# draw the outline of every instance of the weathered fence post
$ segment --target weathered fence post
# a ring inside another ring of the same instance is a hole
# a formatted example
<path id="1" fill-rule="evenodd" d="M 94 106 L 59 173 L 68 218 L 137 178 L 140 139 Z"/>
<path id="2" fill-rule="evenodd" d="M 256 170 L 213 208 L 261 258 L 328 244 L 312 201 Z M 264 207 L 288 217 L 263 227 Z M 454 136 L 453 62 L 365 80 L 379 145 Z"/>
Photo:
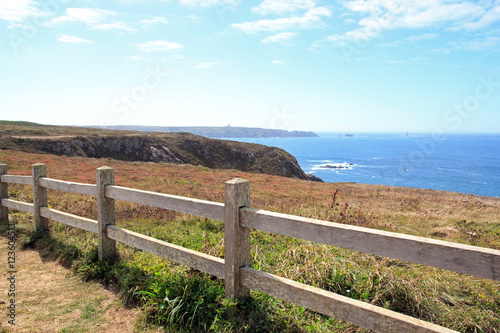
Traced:
<path id="1" fill-rule="evenodd" d="M 225 297 L 234 300 L 250 296 L 250 290 L 240 284 L 240 267 L 250 265 L 250 229 L 240 226 L 240 215 L 239 208 L 250 205 L 250 182 L 243 179 L 236 178 L 225 183 L 225 214 L 224 218 L 225 222 Z"/>
<path id="2" fill-rule="evenodd" d="M 2 182 L 1 180 L 1 176 L 7 174 L 7 165 L 5 164 L 0 164 L 0 221 L 9 223 L 8 222 L 8 208 L 1 205 L 1 199 L 7 199 L 8 197 L 8 183 L 6 182 Z"/>
<path id="3" fill-rule="evenodd" d="M 40 213 L 40 207 L 47 207 L 47 189 L 39 185 L 39 178 L 46 177 L 46 165 L 39 163 L 32 165 L 33 196 L 33 212 L 35 232 L 38 233 L 45 232 L 48 228 L 48 219 L 41 216 Z"/>
<path id="4" fill-rule="evenodd" d="M 97 182 L 97 210 L 98 232 L 98 257 L 100 261 L 114 260 L 116 256 L 116 241 L 108 238 L 106 232 L 106 225 L 115 225 L 115 199 L 107 198 L 105 194 L 105 189 L 106 185 L 114 185 L 114 169 L 110 167 L 105 166 L 97 169 L 97 174 L 96 178 Z"/>

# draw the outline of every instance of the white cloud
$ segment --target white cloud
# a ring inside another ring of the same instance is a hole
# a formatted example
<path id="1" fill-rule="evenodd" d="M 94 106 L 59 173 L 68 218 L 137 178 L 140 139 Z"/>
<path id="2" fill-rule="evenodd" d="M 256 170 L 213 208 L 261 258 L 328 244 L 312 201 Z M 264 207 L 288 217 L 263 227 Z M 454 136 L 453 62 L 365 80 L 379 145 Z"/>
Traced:
<path id="1" fill-rule="evenodd" d="M 35 16 L 43 15 L 45 13 L 36 7 L 36 2 L 29 0 L 16 0 L 12 1 L 0 1 L 0 19 L 3 20 L 10 21 L 19 22 L 23 20 L 28 17 Z"/>
<path id="2" fill-rule="evenodd" d="M 234 7 L 240 4 L 240 0 L 181 0 L 180 4 L 182 5 L 189 6 L 199 6 L 206 7 L 221 6 L 225 6 Z"/>
<path id="3" fill-rule="evenodd" d="M 478 20 L 475 22 L 469 22 L 463 25 L 463 28 L 467 30 L 476 30 L 484 28 L 493 24 L 499 21 L 500 21 L 500 1 L 497 1 L 497 2 L 496 6 L 492 8 L 484 15 Z"/>
<path id="4" fill-rule="evenodd" d="M 331 11 L 325 7 L 314 7 L 306 12 L 304 15 L 300 16 L 272 19 L 268 19 L 239 23 L 235 23 L 231 25 L 234 28 L 242 31 L 246 33 L 255 33 L 263 31 L 273 31 L 297 29 L 304 29 L 316 27 L 322 24 L 321 16 L 331 16 Z"/>
<path id="5" fill-rule="evenodd" d="M 99 30 L 113 30 L 124 31 L 134 33 L 132 32 L 137 32 L 138 30 L 121 21 L 117 21 L 117 22 L 110 23 L 96 24 L 91 26 L 92 29 Z"/>
<path id="6" fill-rule="evenodd" d="M 393 41 L 395 42 L 381 43 L 377 44 L 376 47 L 380 47 L 387 48 L 394 47 L 399 45 L 403 42 L 401 41 Z"/>
<path id="7" fill-rule="evenodd" d="M 136 44 L 137 48 L 141 51 L 146 52 L 165 51 L 169 51 L 183 48 L 184 46 L 181 44 L 173 42 L 169 42 L 157 40 L 158 41 L 149 41 L 144 43 L 138 44 Z"/>
<path id="8" fill-rule="evenodd" d="M 417 36 L 412 36 L 406 39 L 409 40 L 407 41 L 413 42 L 421 40 L 429 39 L 433 39 L 437 37 L 439 35 L 436 33 L 427 33 Z"/>
<path id="9" fill-rule="evenodd" d="M 265 43 L 280 42 L 288 40 L 298 34 L 295 32 L 282 32 L 262 39 L 262 42 Z"/>
<path id="10" fill-rule="evenodd" d="M 68 23 L 79 22 L 84 23 L 87 25 L 92 25 L 97 24 L 101 22 L 111 16 L 116 16 L 116 12 L 104 9 L 80 8 L 66 8 L 66 15 L 53 18 L 51 21 L 50 25 L 58 25 Z"/>
<path id="11" fill-rule="evenodd" d="M 169 23 L 167 19 L 163 17 L 159 17 L 157 16 L 150 19 L 144 19 L 139 22 L 144 26 L 149 26 L 155 24 L 162 23 L 167 24 Z"/>
<path id="12" fill-rule="evenodd" d="M 442 48 L 438 49 L 433 49 L 429 52 L 431 53 L 443 55 L 447 55 L 447 54 L 451 53 L 451 50 L 446 48 Z"/>
<path id="13" fill-rule="evenodd" d="M 451 43 L 452 49 L 456 50 L 483 51 L 493 49 L 500 50 L 500 37 L 493 36 L 489 36 L 484 38 L 476 38 L 471 40 L 467 40 Z"/>
<path id="14" fill-rule="evenodd" d="M 22 29 L 26 29 L 28 32 L 31 29 L 33 29 L 33 27 L 31 27 L 28 25 L 21 23 L 16 23 L 11 21 L 7 26 L 8 29 L 17 29 L 15 28 Z"/>
<path id="15" fill-rule="evenodd" d="M 57 39 L 58 42 L 67 43 L 74 43 L 72 44 L 85 43 L 92 44 L 94 43 L 89 40 L 85 39 L 76 37 L 74 36 L 66 35 L 62 35 L 61 37 Z"/>
<path id="16" fill-rule="evenodd" d="M 443 27 L 449 29 L 459 30 L 464 29 L 473 30 L 492 24 L 500 19 L 500 1 L 496 0 L 495 6 L 489 1 L 472 2 L 468 1 L 426 0 L 421 1 L 405 0 L 398 1 L 382 0 L 356 0 L 352 1 L 344 1 L 344 6 L 351 11 L 364 16 L 358 22 L 358 28 L 342 34 L 333 35 L 328 37 L 329 41 L 339 45 L 352 42 L 359 44 L 365 43 L 369 40 L 378 37 L 382 31 L 398 28 L 407 28 L 412 29 L 428 27 Z M 424 35 L 423 39 L 436 37 L 434 36 Z"/>
<path id="17" fill-rule="evenodd" d="M 70 23 L 83 23 L 93 30 L 104 30 L 108 31 L 113 30 L 133 33 L 138 31 L 126 23 L 121 21 L 106 22 L 109 18 L 117 15 L 117 13 L 110 10 L 94 8 L 67 8 L 65 15 L 53 18 L 48 25 L 51 26 L 55 26 Z"/>
<path id="18" fill-rule="evenodd" d="M 310 9 L 315 7 L 315 1 L 311 0 L 265 0 L 257 6 L 252 8 L 252 12 L 262 14 L 271 14 L 269 13 L 278 14 L 282 14 L 290 12 L 295 12 L 299 10 Z"/>
<path id="19" fill-rule="evenodd" d="M 285 61 L 277 60 L 272 60 L 271 63 L 274 64 L 283 64 L 284 62 Z"/>
<path id="20" fill-rule="evenodd" d="M 207 69 L 212 68 L 218 65 L 222 64 L 222 61 L 214 61 L 210 62 L 204 62 L 197 65 L 193 68 L 200 69 Z"/>

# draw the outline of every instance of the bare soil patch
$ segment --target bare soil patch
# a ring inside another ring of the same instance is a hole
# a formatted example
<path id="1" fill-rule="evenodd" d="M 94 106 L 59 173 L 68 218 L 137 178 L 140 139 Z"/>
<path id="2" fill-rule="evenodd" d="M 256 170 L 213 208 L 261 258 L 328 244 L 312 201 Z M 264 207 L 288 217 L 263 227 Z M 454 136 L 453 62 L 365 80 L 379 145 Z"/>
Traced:
<path id="1" fill-rule="evenodd" d="M 0 282 L 0 332 L 140 332 L 154 332 L 150 330 L 141 330 L 136 324 L 140 316 L 139 310 L 124 308 L 116 294 L 102 285 L 94 282 L 83 282 L 68 269 L 61 266 L 58 262 L 46 257 L 35 250 L 26 250 L 16 249 L 16 279 L 15 286 L 16 314 L 15 325 L 8 324 L 7 307 L 10 299 L 7 292 L 10 283 L 7 279 L 7 260 L 8 254 L 7 241 L 6 237 L 0 237 L 0 246 L 1 273 Z"/>

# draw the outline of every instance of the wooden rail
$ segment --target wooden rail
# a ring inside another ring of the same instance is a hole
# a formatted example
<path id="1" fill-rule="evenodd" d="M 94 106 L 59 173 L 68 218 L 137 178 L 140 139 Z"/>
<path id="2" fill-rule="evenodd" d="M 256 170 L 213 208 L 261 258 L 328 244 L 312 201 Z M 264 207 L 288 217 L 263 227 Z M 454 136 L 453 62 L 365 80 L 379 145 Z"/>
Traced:
<path id="1" fill-rule="evenodd" d="M 2 198 L 1 201 L 2 206 L 4 207 L 22 211 L 33 214 L 34 210 L 33 208 L 33 204 L 22 202 L 4 198 Z"/>
<path id="2" fill-rule="evenodd" d="M 66 192 L 87 195 L 95 196 L 97 187 L 95 184 L 88 184 L 68 182 L 64 181 L 47 178 L 41 178 L 40 181 L 40 186 L 50 189 L 54 189 Z"/>
<path id="3" fill-rule="evenodd" d="M 304 307 L 323 314 L 329 316 L 354 323 L 365 328 L 379 332 L 409 333 L 434 332 L 456 332 L 440 326 L 426 322 L 392 311 L 330 292 L 281 277 L 244 266 L 241 270 L 242 278 L 241 283 L 247 287 Z"/>
<path id="4" fill-rule="evenodd" d="M 10 183 L 23 184 L 28 185 L 32 185 L 32 178 L 31 176 L 11 175 L 2 175 L 0 176 L 1 182 Z"/>
<path id="5" fill-rule="evenodd" d="M 94 233 L 98 234 L 98 225 L 96 220 L 94 220 L 82 217 L 64 212 L 49 208 L 45 207 L 41 207 L 41 215 L 46 218 L 77 228 Z"/>
<path id="6" fill-rule="evenodd" d="M 448 329 L 385 309 L 274 275 L 250 268 L 250 230 L 255 229 L 325 244 L 440 268 L 500 281 L 500 251 L 496 250 L 347 225 L 254 209 L 249 207 L 250 199 L 249 182 L 241 179 L 235 179 L 225 183 L 225 203 L 220 203 L 122 187 L 114 185 L 113 169 L 107 167 L 97 168 L 97 184 L 81 184 L 46 178 L 44 165 L 38 164 L 33 165 L 33 176 L 23 176 L 7 175 L 7 165 L 0 164 L 1 219 L 8 220 L 8 208 L 33 213 L 36 232 L 43 232 L 48 219 L 98 234 L 99 260 L 111 260 L 115 258 L 117 241 L 133 247 L 199 270 L 225 280 L 226 297 L 235 299 L 249 296 L 250 288 L 305 307 L 323 314 L 351 322 L 359 326 L 380 332 L 454 332 Z M 115 226 L 115 199 L 186 213 L 225 222 L 225 260 L 179 246 Z M 80 194 L 96 196 L 98 209 L 97 220 L 85 218 L 47 207 L 46 189 L 51 189 Z M 34 200 L 33 204 L 8 199 L 7 183 L 33 185 Z"/>
<path id="7" fill-rule="evenodd" d="M 491 249 L 408 235 L 324 221 L 248 208 L 241 208 L 242 226 L 292 237 L 377 255 L 411 262 L 500 281 L 500 251 Z"/>
<path id="8" fill-rule="evenodd" d="M 112 239 L 133 247 L 159 256 L 164 258 L 199 270 L 220 278 L 224 278 L 224 260 L 220 258 L 211 256 L 200 252 L 188 249 L 163 241 L 128 230 L 120 228 L 116 226 L 109 226 L 107 229 L 107 236 Z"/>
<path id="9" fill-rule="evenodd" d="M 117 186 L 106 186 L 106 197 L 150 206 L 186 213 L 220 221 L 224 221 L 224 204 L 208 201 L 171 195 L 134 189 Z"/>

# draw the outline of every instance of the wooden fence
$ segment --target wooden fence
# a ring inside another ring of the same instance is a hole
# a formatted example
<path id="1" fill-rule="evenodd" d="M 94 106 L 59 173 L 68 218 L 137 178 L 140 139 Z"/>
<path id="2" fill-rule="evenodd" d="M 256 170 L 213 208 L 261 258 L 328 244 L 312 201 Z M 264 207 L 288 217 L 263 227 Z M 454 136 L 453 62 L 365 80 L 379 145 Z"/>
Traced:
<path id="1" fill-rule="evenodd" d="M 116 241 L 202 271 L 225 280 L 225 294 L 227 298 L 234 299 L 248 297 L 251 289 L 288 301 L 329 316 L 351 322 L 358 326 L 380 332 L 455 332 L 446 328 L 382 308 L 251 268 L 250 263 L 250 229 L 256 229 L 348 249 L 411 262 L 500 281 L 500 251 L 496 250 L 390 232 L 311 219 L 250 208 L 250 188 L 248 180 L 234 179 L 225 183 L 225 203 L 221 203 L 127 188 L 114 185 L 114 172 L 112 168 L 102 167 L 97 169 L 96 184 L 75 183 L 47 178 L 45 164 L 33 164 L 31 176 L 7 175 L 7 166 L 0 163 L 0 174 L 1 220 L 8 220 L 8 208 L 33 213 L 36 232 L 41 232 L 48 228 L 48 219 L 98 234 L 99 260 L 112 260 L 116 254 Z M 182 247 L 115 226 L 115 200 L 121 200 L 195 215 L 225 222 L 225 260 Z M 52 189 L 97 197 L 97 220 L 85 218 L 47 207 L 47 189 Z M 8 183 L 33 185 L 33 204 L 8 199 Z"/>

